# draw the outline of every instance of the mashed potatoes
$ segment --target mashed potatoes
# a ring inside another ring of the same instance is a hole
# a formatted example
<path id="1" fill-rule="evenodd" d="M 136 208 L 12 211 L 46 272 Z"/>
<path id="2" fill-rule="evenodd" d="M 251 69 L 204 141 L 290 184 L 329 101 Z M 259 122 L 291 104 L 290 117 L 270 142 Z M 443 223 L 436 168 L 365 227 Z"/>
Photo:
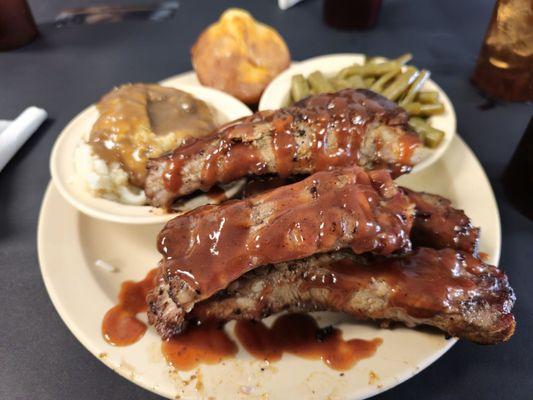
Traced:
<path id="1" fill-rule="evenodd" d="M 103 97 L 97 106 L 99 115 L 86 141 L 80 144 L 75 155 L 75 166 L 77 174 L 81 177 L 91 194 L 111 200 L 134 205 L 142 205 L 146 203 L 144 187 L 147 172 L 146 167 L 148 160 L 178 147 L 188 139 L 208 135 L 216 126 L 214 113 L 207 104 L 187 93 L 177 89 L 153 84 L 127 84 L 114 89 Z"/>
<path id="2" fill-rule="evenodd" d="M 110 200 L 132 205 L 144 205 L 146 201 L 144 190 L 138 188 L 128 183 L 128 175 L 117 162 L 108 163 L 96 155 L 90 145 L 86 143 L 81 143 L 76 150 L 75 155 L 75 166 L 76 172 L 80 177 L 88 190 L 92 195 Z"/>

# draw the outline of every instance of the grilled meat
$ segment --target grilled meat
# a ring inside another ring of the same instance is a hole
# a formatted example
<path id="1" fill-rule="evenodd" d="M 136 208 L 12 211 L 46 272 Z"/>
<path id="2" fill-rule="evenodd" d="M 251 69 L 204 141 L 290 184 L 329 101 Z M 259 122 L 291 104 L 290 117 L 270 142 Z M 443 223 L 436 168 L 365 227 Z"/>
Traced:
<path id="1" fill-rule="evenodd" d="M 410 238 L 414 247 L 428 247 L 437 249 L 450 248 L 460 250 L 477 255 L 480 229 L 473 226 L 472 221 L 463 211 L 452 207 L 451 201 L 441 196 L 424 192 L 418 192 L 401 186 L 401 189 L 415 205 L 415 216 L 410 234 Z M 284 179 L 273 177 L 266 177 L 248 180 L 241 197 L 245 198 L 258 193 L 262 193 L 285 184 L 294 183 L 296 179 L 303 177 L 295 177 Z"/>
<path id="2" fill-rule="evenodd" d="M 158 331 L 166 337 L 180 331 L 189 319 L 201 320 L 216 319 L 224 321 L 235 319 L 259 319 L 283 310 L 294 311 L 310 311 L 327 310 L 344 312 L 363 320 L 367 319 L 404 322 L 407 326 L 426 325 L 435 327 L 451 335 L 484 344 L 492 344 L 507 340 L 514 333 L 515 321 L 511 311 L 515 297 L 505 274 L 496 267 L 485 264 L 470 254 L 450 249 L 437 250 L 426 248 L 420 248 L 407 255 L 390 257 L 383 257 L 367 255 L 358 256 L 341 252 L 311 257 L 303 260 L 270 265 L 250 271 L 216 295 L 196 305 L 188 315 L 169 299 L 168 287 L 163 284 L 160 289 L 159 301 L 167 306 L 157 321 Z"/>
<path id="3" fill-rule="evenodd" d="M 145 192 L 151 205 L 169 208 L 175 199 L 199 190 L 207 191 L 216 184 L 227 183 L 248 175 L 276 174 L 283 177 L 295 174 L 309 174 L 338 167 L 358 165 L 367 169 L 388 168 L 396 175 L 406 172 L 421 158 L 422 144 L 418 137 L 407 124 L 408 117 L 406 112 L 394 103 L 371 91 L 347 89 L 331 94 L 322 94 L 310 97 L 289 107 L 274 111 L 261 111 L 222 127 L 209 136 L 177 148 L 173 152 L 149 161 Z"/>
<path id="4" fill-rule="evenodd" d="M 369 252 L 385 255 L 410 249 L 409 233 L 412 223 L 414 208 L 406 196 L 397 189 L 387 171 L 372 171 L 367 173 L 361 167 L 350 167 L 327 172 L 319 172 L 297 183 L 285 186 L 242 200 L 227 202 L 218 206 L 205 206 L 175 218 L 167 223 L 158 238 L 158 248 L 163 257 L 159 265 L 164 283 L 169 285 L 172 300 L 188 311 L 194 304 L 225 288 L 232 282 L 251 269 L 268 264 L 305 258 L 314 254 L 328 252 L 346 248 L 357 254 Z"/>
<path id="5" fill-rule="evenodd" d="M 415 205 L 416 212 L 414 221 L 410 236 L 414 246 L 419 247 L 429 247 L 437 249 L 450 248 L 461 250 L 476 255 L 478 250 L 479 228 L 473 226 L 469 217 L 461 210 L 456 209 L 451 206 L 450 200 L 438 195 L 422 192 L 418 192 L 402 187 L 401 189 Z"/>

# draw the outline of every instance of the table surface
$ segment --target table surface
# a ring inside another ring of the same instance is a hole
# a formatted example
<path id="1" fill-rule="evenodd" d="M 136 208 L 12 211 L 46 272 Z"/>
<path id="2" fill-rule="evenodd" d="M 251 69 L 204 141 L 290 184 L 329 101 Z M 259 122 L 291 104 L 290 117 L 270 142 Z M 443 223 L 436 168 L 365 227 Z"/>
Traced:
<path id="1" fill-rule="evenodd" d="M 437 362 L 405 383 L 378 396 L 382 399 L 419 398 L 443 399 L 468 397 L 472 399 L 531 398 L 533 383 L 531 376 L 533 345 L 533 293 L 532 289 L 533 224 L 514 209 L 504 196 L 500 177 L 531 116 L 531 104 L 500 104 L 483 112 L 480 107 L 486 101 L 468 81 L 492 10 L 492 2 L 481 0 L 461 1 L 385 0 L 378 27 L 366 32 L 341 32 L 326 27 L 321 20 L 321 0 L 308 0 L 284 12 L 278 9 L 275 1 L 183 1 L 175 19 L 157 23 L 140 21 L 56 29 L 50 24 L 40 24 L 42 36 L 32 44 L 12 52 L 0 53 L 0 119 L 12 119 L 28 105 L 36 105 L 46 109 L 51 117 L 24 146 L 0 174 L 0 327 L 0 399 L 154 399 L 158 398 L 118 376 L 86 351 L 65 326 L 51 304 L 42 281 L 37 260 L 36 230 L 40 204 L 50 177 L 48 163 L 51 148 L 58 134 L 70 119 L 112 87 L 125 82 L 156 81 L 190 69 L 189 48 L 204 27 L 215 20 L 224 9 L 237 5 L 248 9 L 261 20 L 275 27 L 287 41 L 295 60 L 328 53 L 359 52 L 393 57 L 406 52 L 414 53 L 416 64 L 432 71 L 433 77 L 448 94 L 455 106 L 458 119 L 458 131 L 478 156 L 489 177 L 495 191 L 502 218 L 503 245 L 500 265 L 507 271 L 518 298 L 515 310 L 518 322 L 517 332 L 509 343 L 492 347 L 480 346 L 461 341 Z M 50 18 L 48 7 L 36 7 L 38 21 Z M 50 5 L 66 7 L 83 1 L 50 0 Z"/>

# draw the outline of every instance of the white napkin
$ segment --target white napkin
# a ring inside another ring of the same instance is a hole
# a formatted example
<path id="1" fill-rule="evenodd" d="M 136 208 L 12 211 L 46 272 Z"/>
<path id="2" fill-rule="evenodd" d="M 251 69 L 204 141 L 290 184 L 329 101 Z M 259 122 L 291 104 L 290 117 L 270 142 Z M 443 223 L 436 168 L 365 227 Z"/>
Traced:
<path id="1" fill-rule="evenodd" d="M 37 129 L 47 117 L 47 112 L 43 109 L 32 106 L 24 110 L 14 121 L 0 121 L 0 172 L 14 155 Z"/>
<path id="2" fill-rule="evenodd" d="M 284 10 L 289 8 L 293 6 L 297 3 L 304 0 L 278 0 L 278 5 L 280 9 Z"/>

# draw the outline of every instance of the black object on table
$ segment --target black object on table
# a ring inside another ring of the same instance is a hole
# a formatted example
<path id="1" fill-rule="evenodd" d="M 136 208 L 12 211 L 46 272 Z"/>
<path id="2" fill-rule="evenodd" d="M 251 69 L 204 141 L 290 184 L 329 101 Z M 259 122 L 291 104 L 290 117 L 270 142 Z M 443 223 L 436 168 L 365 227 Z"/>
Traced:
<path id="1" fill-rule="evenodd" d="M 324 22 L 330 26 L 335 28 L 348 30 L 355 29 L 368 29 L 374 27 L 377 22 L 382 4 L 382 0 L 324 0 L 323 13 Z"/>
<path id="2" fill-rule="evenodd" d="M 24 45 L 32 41 L 38 35 L 38 31 L 33 16 L 26 0 L 3 0 L 0 4 L 0 51 L 10 50 Z"/>
<path id="3" fill-rule="evenodd" d="M 201 30 L 229 6 L 240 6 L 248 9 L 261 20 L 277 28 L 286 40 L 296 60 L 329 53 L 357 52 L 394 57 L 410 51 L 414 54 L 416 65 L 432 70 L 432 77 L 448 93 L 456 108 L 459 133 L 476 153 L 491 180 L 500 208 L 503 238 L 501 265 L 509 275 L 518 297 L 515 308 L 518 324 L 516 333 L 509 343 L 491 347 L 459 342 L 438 361 L 408 381 L 376 397 L 380 399 L 530 399 L 533 392 L 532 365 L 533 355 L 533 223 L 514 209 L 504 194 L 501 177 L 531 116 L 531 104 L 502 104 L 484 111 L 480 107 L 485 101 L 469 81 L 491 12 L 492 5 L 483 0 L 460 1 L 420 0 L 384 2 L 378 26 L 370 31 L 340 32 L 324 25 L 322 21 L 322 1 L 307 0 L 284 12 L 278 9 L 275 1 L 184 0 L 174 19 L 160 22 L 127 22 L 79 26 L 57 29 L 51 24 L 39 24 L 42 36 L 28 46 L 0 55 L 0 119 L 12 118 L 30 104 L 44 107 L 51 117 L 31 138 L 0 174 L 0 358 L 0 399 L 88 399 L 160 399 L 118 376 L 85 350 L 59 318 L 45 290 L 39 271 L 36 247 L 36 225 L 43 194 L 50 178 L 48 164 L 51 147 L 57 136 L 70 119 L 112 87 L 125 82 L 156 81 L 190 69 L 189 49 Z M 74 6 L 70 0 L 47 0 L 48 4 L 57 4 L 57 9 L 41 6 L 41 1 L 31 2 L 37 21 L 52 20 L 59 10 Z"/>
<path id="4" fill-rule="evenodd" d="M 504 173 L 504 183 L 505 189 L 511 201 L 517 208 L 521 212 L 531 220 L 533 220 L 533 117 L 532 117 L 525 132 L 524 133 L 511 160 Z"/>

